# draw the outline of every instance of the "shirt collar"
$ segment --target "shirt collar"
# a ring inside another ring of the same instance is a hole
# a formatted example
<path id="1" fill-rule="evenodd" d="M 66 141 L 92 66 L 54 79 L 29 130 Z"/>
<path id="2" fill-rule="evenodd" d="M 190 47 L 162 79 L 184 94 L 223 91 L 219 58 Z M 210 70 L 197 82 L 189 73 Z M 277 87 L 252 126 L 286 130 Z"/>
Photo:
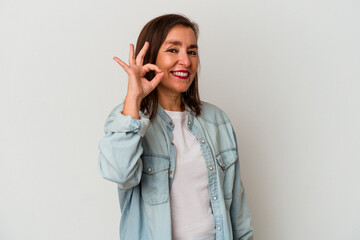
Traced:
<path id="1" fill-rule="evenodd" d="M 169 116 L 164 110 L 162 106 L 159 103 L 158 105 L 158 109 L 157 114 L 166 122 L 167 126 L 171 128 L 172 129 L 174 128 L 174 124 L 172 120 Z M 191 127 L 193 123 L 195 113 L 191 110 L 191 108 L 186 105 L 185 106 L 185 111 L 187 115 L 188 119 L 188 126 Z"/>

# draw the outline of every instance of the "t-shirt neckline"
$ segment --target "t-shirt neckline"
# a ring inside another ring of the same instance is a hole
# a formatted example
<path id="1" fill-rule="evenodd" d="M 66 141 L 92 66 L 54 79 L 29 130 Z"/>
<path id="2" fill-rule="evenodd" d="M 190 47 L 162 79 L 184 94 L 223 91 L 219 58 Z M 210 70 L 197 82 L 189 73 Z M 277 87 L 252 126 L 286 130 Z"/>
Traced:
<path id="1" fill-rule="evenodd" d="M 164 111 L 171 117 L 169 118 L 176 119 L 182 119 L 186 117 L 186 111 L 173 111 L 165 110 L 164 108 Z"/>

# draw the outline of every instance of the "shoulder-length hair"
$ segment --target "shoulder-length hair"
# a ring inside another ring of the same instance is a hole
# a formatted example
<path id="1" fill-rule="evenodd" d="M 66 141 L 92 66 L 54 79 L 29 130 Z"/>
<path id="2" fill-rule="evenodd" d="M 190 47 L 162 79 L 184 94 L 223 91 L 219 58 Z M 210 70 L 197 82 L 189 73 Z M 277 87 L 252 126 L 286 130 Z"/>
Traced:
<path id="1" fill-rule="evenodd" d="M 167 14 L 155 18 L 146 24 L 140 33 L 136 45 L 135 55 L 136 57 L 147 40 L 149 43 L 149 48 L 144 58 L 144 64 L 150 63 L 155 64 L 160 47 L 165 40 L 168 34 L 173 27 L 180 25 L 191 28 L 194 32 L 196 39 L 198 39 L 199 29 L 197 24 L 191 21 L 187 17 L 176 14 Z M 200 100 L 198 88 L 198 73 L 196 74 L 193 81 L 189 88 L 186 92 L 181 93 L 181 107 L 184 108 L 188 106 L 196 115 L 200 115 Z M 141 101 L 140 110 L 151 119 L 156 115 L 158 108 L 158 100 L 157 87 Z M 145 76 L 146 80 L 151 80 L 155 75 L 155 71 L 150 71 Z"/>

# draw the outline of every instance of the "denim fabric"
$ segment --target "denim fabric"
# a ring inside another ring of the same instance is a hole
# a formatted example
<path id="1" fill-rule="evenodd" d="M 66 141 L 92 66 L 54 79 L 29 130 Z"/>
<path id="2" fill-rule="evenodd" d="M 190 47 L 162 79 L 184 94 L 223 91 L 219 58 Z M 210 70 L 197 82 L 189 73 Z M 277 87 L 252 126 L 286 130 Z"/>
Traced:
<path id="1" fill-rule="evenodd" d="M 159 104 L 157 115 L 151 121 L 140 112 L 140 120 L 121 114 L 123 104 L 119 104 L 111 113 L 105 122 L 105 136 L 99 141 L 99 167 L 101 176 L 118 184 L 118 194 L 121 210 L 120 239 L 125 240 L 171 240 L 171 216 L 169 196 L 175 169 L 176 149 L 172 143 L 174 123 Z M 201 110 L 201 115 L 197 116 L 187 107 L 188 123 L 189 130 L 195 135 L 199 142 L 207 166 L 210 200 L 216 227 L 216 240 L 230 240 L 234 239 L 249 240 L 253 239 L 253 231 L 251 225 L 251 220 L 246 201 L 244 189 L 241 180 L 236 137 L 230 121 L 224 112 L 215 106 L 202 101 Z"/>

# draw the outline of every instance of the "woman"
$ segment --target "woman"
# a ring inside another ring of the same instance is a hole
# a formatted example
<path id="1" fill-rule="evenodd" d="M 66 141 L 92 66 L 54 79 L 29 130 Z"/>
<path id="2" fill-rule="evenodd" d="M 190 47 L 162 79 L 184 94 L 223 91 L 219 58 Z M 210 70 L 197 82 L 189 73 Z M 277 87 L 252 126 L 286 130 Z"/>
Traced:
<path id="1" fill-rule="evenodd" d="M 231 123 L 225 113 L 215 106 L 199 100 L 197 71 L 199 63 L 197 40 L 198 34 L 198 26 L 182 15 L 171 14 L 157 17 L 146 24 L 139 36 L 134 54 L 134 46 L 130 45 L 129 65 L 118 58 L 114 58 L 128 74 L 128 89 L 124 103 L 116 107 L 109 116 L 105 124 L 105 136 L 99 141 L 99 168 L 103 177 L 118 184 L 118 193 L 121 210 L 120 239 L 153 239 L 157 240 L 168 239 L 227 239 L 254 239 L 243 187 L 241 182 L 236 139 Z"/>

